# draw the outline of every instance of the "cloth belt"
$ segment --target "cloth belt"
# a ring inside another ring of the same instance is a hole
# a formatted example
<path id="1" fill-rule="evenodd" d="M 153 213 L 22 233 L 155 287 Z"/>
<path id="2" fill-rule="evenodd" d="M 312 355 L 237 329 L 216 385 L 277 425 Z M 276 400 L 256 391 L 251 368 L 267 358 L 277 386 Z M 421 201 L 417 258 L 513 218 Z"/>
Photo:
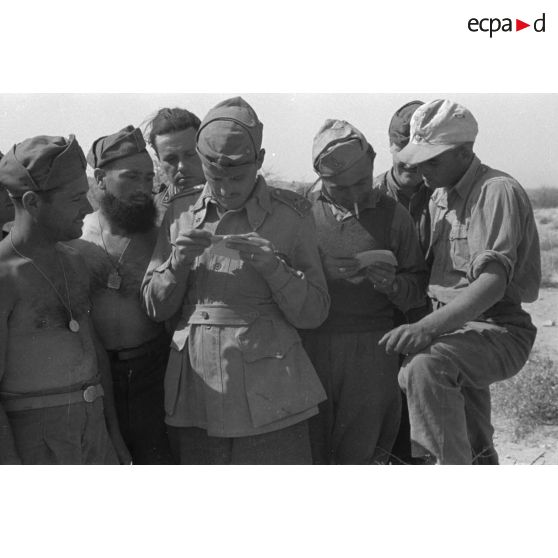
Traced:
<path id="1" fill-rule="evenodd" d="M 284 320 L 285 318 L 283 314 L 275 304 L 267 304 L 266 305 L 248 306 L 197 305 L 193 306 L 189 305 L 184 307 L 184 317 L 188 324 L 214 325 L 231 326 L 240 326 L 249 325 L 262 316 L 279 318 Z"/>
<path id="2" fill-rule="evenodd" d="M 153 340 L 147 342 L 137 347 L 129 348 L 118 350 L 108 350 L 107 352 L 111 360 L 124 361 L 140 358 L 143 358 L 157 352 L 162 348 L 170 345 L 170 340 L 166 333 Z"/>
<path id="3" fill-rule="evenodd" d="M 91 403 L 104 395 L 104 390 L 98 378 L 94 378 L 91 382 L 76 384 L 64 388 L 24 394 L 5 392 L 0 392 L 0 398 L 3 407 L 6 412 L 20 411 L 69 405 L 82 402 Z"/>

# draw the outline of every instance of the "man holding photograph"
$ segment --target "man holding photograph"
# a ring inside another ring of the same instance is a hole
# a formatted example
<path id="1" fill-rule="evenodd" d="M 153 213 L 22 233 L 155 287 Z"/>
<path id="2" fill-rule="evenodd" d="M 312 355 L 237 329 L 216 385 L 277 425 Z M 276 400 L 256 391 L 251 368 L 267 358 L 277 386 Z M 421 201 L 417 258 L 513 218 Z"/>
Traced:
<path id="1" fill-rule="evenodd" d="M 254 110 L 241 98 L 231 98 L 215 106 L 204 119 L 197 134 L 197 148 L 207 182 L 194 204 L 190 195 L 175 195 L 166 213 L 142 287 L 145 306 L 149 315 L 158 322 L 178 317 L 165 379 L 165 408 L 171 446 L 178 462 L 185 464 L 311 464 L 308 421 L 326 395 L 294 329 L 318 327 L 327 316 L 329 299 L 317 248 L 315 230 L 309 203 L 296 193 L 269 187 L 259 172 L 266 152 L 261 148 L 263 127 Z"/>
<path id="2" fill-rule="evenodd" d="M 339 120 L 327 120 L 313 139 L 313 166 L 321 179 L 304 193 L 310 201 L 318 233 L 318 241 L 331 299 L 331 308 L 327 320 L 318 329 L 303 333 L 304 345 L 326 389 L 328 400 L 320 405 L 320 415 L 311 419 L 311 436 L 314 462 L 320 464 L 379 464 L 387 462 L 398 431 L 400 416 L 401 398 L 397 382 L 398 359 L 378 346 L 378 341 L 393 325 L 395 308 L 406 310 L 423 302 L 426 279 L 425 264 L 411 217 L 401 205 L 372 186 L 375 153 L 363 134 L 350 123 Z"/>

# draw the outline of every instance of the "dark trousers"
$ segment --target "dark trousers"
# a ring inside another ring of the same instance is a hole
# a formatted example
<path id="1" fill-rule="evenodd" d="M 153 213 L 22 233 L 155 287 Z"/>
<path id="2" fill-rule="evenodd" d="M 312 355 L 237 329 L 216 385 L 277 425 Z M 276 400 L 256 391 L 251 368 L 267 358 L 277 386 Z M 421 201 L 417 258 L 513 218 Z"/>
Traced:
<path id="1" fill-rule="evenodd" d="M 303 421 L 292 426 L 268 433 L 235 438 L 225 438 L 208 436 L 206 431 L 200 428 L 192 427 L 176 427 L 168 426 L 169 436 L 172 451 L 177 463 L 184 465 L 303 465 L 312 464 L 307 421 Z"/>
<path id="2" fill-rule="evenodd" d="M 398 431 L 401 405 L 401 398 L 397 380 L 398 358 L 394 355 L 387 355 L 378 342 L 385 331 L 355 333 L 303 333 L 303 344 L 325 388 L 328 399 L 319 405 L 320 415 L 310 418 L 310 433 L 314 464 L 382 464 L 387 462 Z"/>
<path id="3" fill-rule="evenodd" d="M 122 436 L 132 456 L 133 464 L 173 464 L 169 446 L 165 422 L 163 381 L 169 353 L 168 337 L 164 336 L 146 355 L 128 360 L 118 360 L 116 353 L 110 352 L 115 404 Z"/>
<path id="4" fill-rule="evenodd" d="M 118 460 L 106 427 L 103 403 L 103 398 L 99 398 L 91 403 L 84 402 L 61 406 L 20 411 L 7 413 L 18 452 L 23 464 L 54 465 L 106 464 L 118 465 Z"/>

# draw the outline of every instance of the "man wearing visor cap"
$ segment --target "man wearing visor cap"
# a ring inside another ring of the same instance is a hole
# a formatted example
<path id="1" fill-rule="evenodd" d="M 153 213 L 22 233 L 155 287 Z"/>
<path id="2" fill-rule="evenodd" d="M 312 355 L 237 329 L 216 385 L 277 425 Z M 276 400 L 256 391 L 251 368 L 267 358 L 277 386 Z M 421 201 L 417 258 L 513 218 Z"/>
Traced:
<path id="1" fill-rule="evenodd" d="M 99 209 L 85 218 L 82 237 L 71 244 L 82 254 L 91 275 L 92 295 L 92 320 L 109 357 L 116 405 L 120 427 L 134 464 L 168 464 L 172 462 L 164 420 L 163 395 L 163 379 L 168 357 L 170 339 L 163 324 L 154 322 L 146 314 L 141 304 L 140 287 L 156 241 L 158 229 L 155 224 L 157 213 L 152 194 L 154 173 L 153 164 L 140 129 L 128 126 L 114 133 L 97 139 L 90 149 L 87 159 L 94 172 Z"/>
<path id="2" fill-rule="evenodd" d="M 331 300 L 331 307 L 328 318 L 318 329 L 303 333 L 304 345 L 326 389 L 328 400 L 320 405 L 320 415 L 311 419 L 311 436 L 314 462 L 321 464 L 366 464 L 387 462 L 399 425 L 401 399 L 396 379 L 397 357 L 387 354 L 378 344 L 379 339 L 393 326 L 394 309 L 406 310 L 424 300 L 425 265 L 411 218 L 406 210 L 394 200 L 372 187 L 374 152 L 363 134 L 349 122 L 327 119 L 313 139 L 313 165 L 320 179 L 304 193 L 311 203 L 318 234 L 318 242 Z M 386 255 L 386 251 L 392 252 L 390 261 L 377 259 Z"/>
<path id="3" fill-rule="evenodd" d="M 209 111 L 198 130 L 197 145 L 207 183 L 194 205 L 188 196 L 175 196 L 166 212 L 153 256 L 142 285 L 145 306 L 149 315 L 157 321 L 175 319 L 176 324 L 165 380 L 165 407 L 171 448 L 181 464 L 295 464 L 312 463 L 307 422 L 326 395 L 294 329 L 317 327 L 327 316 L 329 299 L 317 248 L 315 230 L 308 202 L 294 192 L 269 187 L 259 172 L 266 152 L 261 148 L 263 127 L 252 107 L 239 97 L 225 100 Z"/>
<path id="4" fill-rule="evenodd" d="M 531 204 L 521 185 L 511 176 L 482 164 L 472 149 L 479 129 L 477 122 L 468 109 L 449 100 L 436 100 L 419 107 L 411 119 L 411 141 L 399 154 L 400 160 L 409 165 L 416 165 L 427 186 L 434 190 L 430 204 L 432 232 L 427 259 L 432 264 L 428 292 L 435 311 L 415 323 L 400 326 L 386 334 L 380 343 L 388 352 L 407 355 L 399 375 L 399 384 L 407 394 L 414 456 L 424 456 L 443 464 L 498 463 L 493 444 L 489 387 L 493 382 L 509 378 L 518 372 L 527 360 L 537 331 L 521 304 L 536 300 L 541 278 L 539 242 Z M 473 455 L 474 448 L 481 448 L 481 455 Z"/>
<path id="5" fill-rule="evenodd" d="M 104 350 L 98 341 L 89 316 L 89 278 L 82 257 L 62 242 L 79 238 L 85 215 L 92 209 L 86 198 L 88 189 L 83 152 L 74 137 L 36 136 L 16 145 L 0 160 L 0 185 L 8 191 L 15 206 L 15 223 L 9 235 L 0 244 L 0 405 L 0 462 L 32 464 L 106 464 L 129 463 L 130 458 L 119 432 L 112 396 L 112 388 Z"/>

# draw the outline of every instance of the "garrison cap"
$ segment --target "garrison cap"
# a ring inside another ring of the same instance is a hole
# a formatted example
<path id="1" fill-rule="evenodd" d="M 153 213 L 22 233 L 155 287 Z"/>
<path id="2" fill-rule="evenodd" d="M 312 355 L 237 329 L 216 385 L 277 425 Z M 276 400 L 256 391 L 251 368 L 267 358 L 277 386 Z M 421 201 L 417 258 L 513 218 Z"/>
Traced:
<path id="1" fill-rule="evenodd" d="M 147 153 L 146 144 L 140 129 L 129 125 L 119 131 L 110 135 L 101 137 L 94 141 L 87 155 L 87 161 L 92 168 L 101 168 L 110 162 L 140 153 Z"/>
<path id="2" fill-rule="evenodd" d="M 70 135 L 68 139 L 60 136 L 50 136 L 42 135 L 27 139 L 13 146 L 0 161 L 0 184 L 7 189 L 12 197 L 18 198 L 28 191 L 42 192 L 52 190 L 85 175 L 86 162 L 84 154 L 74 135 Z"/>
<path id="3" fill-rule="evenodd" d="M 464 143 L 474 142 L 478 132 L 478 123 L 470 111 L 460 104 L 447 100 L 436 100 L 420 106 L 412 116 L 410 133 L 411 138 L 407 146 L 398 153 L 398 158 L 405 164 L 416 165 L 431 159 L 444 152 L 454 148 Z"/>
<path id="4" fill-rule="evenodd" d="M 327 119 L 315 136 L 313 142 L 312 156 L 314 169 L 321 177 L 333 177 L 345 171 L 362 159 L 366 155 L 370 155 L 374 160 L 375 154 L 362 132 L 346 121 L 334 119 Z"/>
<path id="5" fill-rule="evenodd" d="M 261 149 L 263 134 L 263 125 L 259 120 L 255 111 L 242 97 L 234 97 L 221 102 L 211 109 L 203 120 L 197 133 L 197 151 L 203 163 L 218 172 L 223 172 L 232 167 L 236 170 L 240 167 L 256 163 Z"/>
<path id="6" fill-rule="evenodd" d="M 388 131 L 390 144 L 392 151 L 399 151 L 408 144 L 410 137 L 410 125 L 412 116 L 418 108 L 424 104 L 424 101 L 415 100 L 405 104 L 396 111 L 390 122 Z"/>

